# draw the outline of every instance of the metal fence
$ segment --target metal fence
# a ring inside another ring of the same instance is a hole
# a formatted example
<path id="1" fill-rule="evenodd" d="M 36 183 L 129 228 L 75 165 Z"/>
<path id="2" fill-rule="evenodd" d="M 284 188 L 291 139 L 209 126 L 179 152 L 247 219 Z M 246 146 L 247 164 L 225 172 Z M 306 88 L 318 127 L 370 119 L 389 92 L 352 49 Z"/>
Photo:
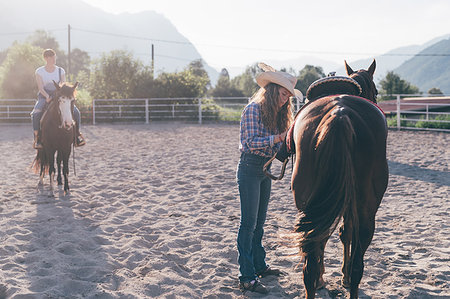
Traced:
<path id="1" fill-rule="evenodd" d="M 220 98 L 159 98 L 137 99 L 94 99 L 92 103 L 92 109 L 81 109 L 83 122 L 92 122 L 92 124 L 118 122 L 143 122 L 148 124 L 152 121 L 167 120 L 182 120 L 198 122 L 219 120 L 224 121 L 239 121 L 242 110 L 249 101 L 248 97 L 226 97 Z M 450 132 L 450 96 L 446 103 L 426 102 L 419 98 L 405 103 L 405 98 L 412 95 L 396 95 L 396 100 L 378 103 L 387 115 L 391 115 L 390 128 L 405 129 L 436 130 Z M 30 115 L 35 103 L 35 99 L 0 99 L 0 123 L 23 123 L 30 122 Z M 417 128 L 415 123 L 425 123 L 432 128 L 423 127 Z M 294 104 L 297 112 L 301 107 L 302 103 L 298 101 Z M 436 124 L 437 128 L 432 127 Z"/>
<path id="2" fill-rule="evenodd" d="M 7 123 L 15 123 L 30 122 L 30 113 L 34 107 L 35 101 L 34 99 L 0 99 L 0 121 Z"/>
<path id="3" fill-rule="evenodd" d="M 147 123 L 154 120 L 186 120 L 195 121 L 200 124 L 204 121 L 212 121 L 216 120 L 227 121 L 239 121 L 242 110 L 249 103 L 249 98 L 245 97 L 216 97 L 212 98 L 160 98 L 138 99 L 94 99 L 92 107 L 92 123 L 96 124 L 100 122 L 123 121 L 143 121 Z M 302 104 L 298 100 L 295 104 L 297 111 Z"/>
<path id="4" fill-rule="evenodd" d="M 379 104 L 387 116 L 391 115 L 391 116 L 395 117 L 395 124 L 389 122 L 391 128 L 404 129 L 439 131 L 450 132 L 450 97 L 441 96 L 439 97 L 421 97 L 411 98 L 410 94 L 405 94 L 401 95 L 395 95 L 396 101 L 382 102 Z"/>

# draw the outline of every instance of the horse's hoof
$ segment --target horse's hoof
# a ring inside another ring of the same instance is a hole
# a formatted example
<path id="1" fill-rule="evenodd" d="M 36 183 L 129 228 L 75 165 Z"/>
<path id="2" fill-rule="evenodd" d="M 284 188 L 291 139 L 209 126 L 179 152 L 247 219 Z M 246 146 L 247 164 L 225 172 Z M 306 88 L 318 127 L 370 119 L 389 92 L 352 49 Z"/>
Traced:
<path id="1" fill-rule="evenodd" d="M 320 278 L 317 282 L 316 289 L 319 290 L 324 288 L 326 284 L 324 280 L 322 279 L 324 278 Z"/>
<path id="2" fill-rule="evenodd" d="M 343 277 L 342 281 L 342 285 L 343 287 L 348 289 L 349 287 L 350 289 L 350 281 L 348 279 L 344 279 Z"/>

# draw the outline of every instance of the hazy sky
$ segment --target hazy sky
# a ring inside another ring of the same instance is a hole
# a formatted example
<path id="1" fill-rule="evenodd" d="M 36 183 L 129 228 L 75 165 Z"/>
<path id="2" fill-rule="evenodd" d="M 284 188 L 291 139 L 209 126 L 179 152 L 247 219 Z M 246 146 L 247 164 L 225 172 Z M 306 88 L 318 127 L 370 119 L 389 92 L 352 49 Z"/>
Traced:
<path id="1" fill-rule="evenodd" d="M 169 0 L 82 0 L 111 13 L 134 12 L 152 10 L 162 14 L 172 22 L 178 30 L 194 44 L 204 59 L 213 67 L 246 65 L 256 60 L 273 59 L 288 59 L 306 55 L 311 55 L 341 63 L 345 58 L 349 61 L 381 54 L 398 47 L 424 43 L 436 37 L 450 33 L 450 0 L 307 0 Z"/>

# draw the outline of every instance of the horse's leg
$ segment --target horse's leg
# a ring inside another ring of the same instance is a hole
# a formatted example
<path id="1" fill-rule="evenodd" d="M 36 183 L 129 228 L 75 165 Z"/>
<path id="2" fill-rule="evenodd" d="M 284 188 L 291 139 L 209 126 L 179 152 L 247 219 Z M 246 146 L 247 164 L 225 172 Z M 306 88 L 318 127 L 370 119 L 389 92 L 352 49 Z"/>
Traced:
<path id="1" fill-rule="evenodd" d="M 68 193 L 70 188 L 69 187 L 69 182 L 68 178 L 69 174 L 69 155 L 64 155 L 63 160 L 63 166 L 64 184 L 64 191 L 66 195 Z"/>
<path id="2" fill-rule="evenodd" d="M 311 299 L 315 298 L 315 294 L 317 287 L 317 283 L 319 280 L 321 271 L 319 262 L 320 256 L 320 244 L 311 244 L 307 245 L 308 249 L 303 251 L 304 256 L 303 277 L 307 299 Z"/>
<path id="3" fill-rule="evenodd" d="M 350 246 L 352 234 L 352 229 L 350 221 L 348 218 L 344 216 L 343 223 L 339 230 L 339 236 L 341 241 L 343 245 L 343 257 L 342 272 L 343 274 L 342 283 L 345 288 L 349 288 L 350 286 Z"/>
<path id="4" fill-rule="evenodd" d="M 50 190 L 53 190 L 53 186 L 54 174 L 55 170 L 54 163 L 55 157 L 54 159 L 55 151 L 52 151 L 52 152 L 48 154 L 48 167 L 50 183 Z"/>
<path id="5" fill-rule="evenodd" d="M 323 275 L 325 271 L 324 262 L 324 252 L 326 244 L 329 238 L 327 238 L 323 240 L 320 245 L 320 255 L 319 264 L 320 272 L 319 277 L 316 283 L 316 288 L 319 289 L 325 287 L 325 282 L 323 278 Z"/>
<path id="6" fill-rule="evenodd" d="M 39 181 L 38 186 L 43 186 L 44 182 L 45 168 L 44 163 L 43 165 L 43 161 L 41 161 L 40 170 L 40 177 Z"/>
<path id="7" fill-rule="evenodd" d="M 59 150 L 57 153 L 57 168 L 58 172 L 57 179 L 58 185 L 62 185 L 62 181 L 61 168 L 61 156 Z"/>
<path id="8" fill-rule="evenodd" d="M 364 255 L 371 242 L 374 233 L 375 225 L 375 216 L 376 210 L 371 216 L 369 212 L 368 217 L 359 217 L 359 242 L 356 246 L 355 256 L 353 262 L 351 274 L 350 289 L 350 298 L 358 298 L 358 291 L 360 282 L 363 275 L 364 265 Z M 366 213 L 363 214 L 358 211 L 359 215 L 366 215 Z"/>

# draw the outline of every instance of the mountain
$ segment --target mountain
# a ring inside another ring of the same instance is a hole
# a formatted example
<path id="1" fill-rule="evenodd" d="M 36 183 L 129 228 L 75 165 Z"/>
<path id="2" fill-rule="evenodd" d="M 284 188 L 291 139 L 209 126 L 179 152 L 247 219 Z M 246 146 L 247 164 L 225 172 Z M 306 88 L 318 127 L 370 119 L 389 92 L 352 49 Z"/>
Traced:
<path id="1" fill-rule="evenodd" d="M 179 32 L 170 21 L 161 14 L 151 11 L 136 13 L 111 14 L 90 5 L 80 0 L 42 0 L 36 1 L 22 0 L 0 1 L 0 50 L 8 49 L 15 40 L 23 41 L 36 30 L 45 30 L 55 37 L 61 48 L 67 51 L 68 47 L 68 24 L 71 28 L 70 35 L 71 49 L 78 48 L 89 53 L 92 58 L 97 58 L 102 54 L 117 49 L 130 51 L 137 58 L 147 65 L 151 65 L 151 45 L 154 44 L 155 66 L 156 73 L 164 71 L 169 72 L 180 71 L 193 60 L 202 58 L 193 44 Z M 217 79 L 220 73 L 203 61 L 205 68 L 214 83 Z"/>
<path id="2" fill-rule="evenodd" d="M 421 45 L 413 45 L 402 47 L 397 48 L 375 57 L 353 61 L 348 61 L 349 65 L 355 70 L 357 69 L 366 68 L 371 64 L 373 59 L 376 58 L 376 68 L 374 81 L 377 83 L 384 78 L 389 71 L 392 71 L 398 67 L 403 63 L 415 55 L 419 53 L 428 47 L 444 39 L 448 39 L 450 36 L 449 34 L 443 36 L 437 37 Z M 346 72 L 344 66 L 337 69 L 337 75 L 346 75 Z"/>
<path id="3" fill-rule="evenodd" d="M 450 94 L 450 38 L 440 41 L 428 47 L 412 58 L 404 62 L 404 63 L 394 70 L 401 78 L 419 87 L 420 91 L 426 93 L 430 88 L 437 87 L 445 94 Z M 435 54 L 444 54 L 439 56 Z"/>

